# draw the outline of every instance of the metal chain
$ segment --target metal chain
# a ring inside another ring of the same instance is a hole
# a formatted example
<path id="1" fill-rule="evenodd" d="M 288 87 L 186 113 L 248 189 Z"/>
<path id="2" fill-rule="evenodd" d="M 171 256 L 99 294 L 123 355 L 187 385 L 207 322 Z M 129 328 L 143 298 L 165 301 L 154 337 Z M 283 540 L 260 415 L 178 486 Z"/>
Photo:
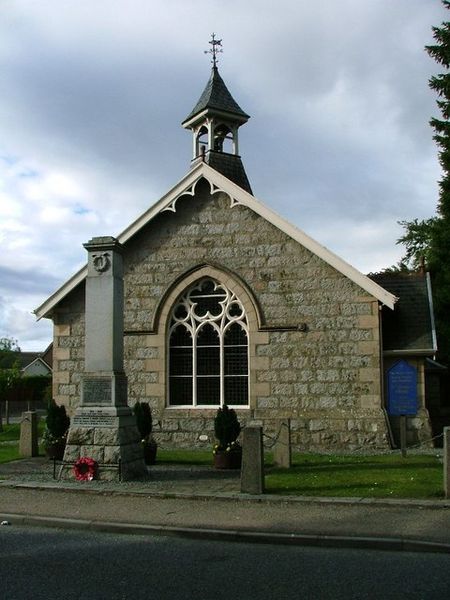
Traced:
<path id="1" fill-rule="evenodd" d="M 263 432 L 263 438 L 267 438 L 272 443 L 264 443 L 264 450 L 271 450 L 276 443 L 287 446 L 290 445 L 279 440 L 281 432 L 281 427 L 286 426 L 283 422 L 275 436 L 275 437 Z M 406 450 L 416 449 L 427 446 L 433 441 L 443 437 L 444 433 L 442 433 L 422 441 L 416 444 L 407 446 Z M 290 444 L 292 451 L 296 450 L 298 452 L 305 452 L 305 448 L 299 445 L 294 444 Z M 359 446 L 348 451 L 348 455 L 359 452 L 365 448 L 365 446 Z M 386 454 L 400 452 L 402 448 L 391 448 L 382 452 Z"/>
<path id="2" fill-rule="evenodd" d="M 263 442 L 264 449 L 269 452 L 277 443 L 286 446 L 290 445 L 279 440 L 282 427 L 287 427 L 286 423 L 282 423 L 274 437 L 264 432 L 262 437 L 270 441 L 268 442 Z M 444 434 L 442 433 L 422 441 L 416 444 L 407 446 L 406 450 L 417 449 L 427 445 L 437 439 L 442 438 Z M 306 451 L 302 445 L 290 444 L 291 449 L 301 453 Z M 394 448 L 382 451 L 385 454 L 394 454 L 401 451 L 401 448 Z M 359 446 L 348 451 L 347 454 L 351 454 L 359 452 L 365 448 L 365 446 Z M 172 446 L 168 448 L 158 442 L 158 447 L 163 450 L 173 450 Z M 241 431 L 246 427 L 242 426 Z"/>

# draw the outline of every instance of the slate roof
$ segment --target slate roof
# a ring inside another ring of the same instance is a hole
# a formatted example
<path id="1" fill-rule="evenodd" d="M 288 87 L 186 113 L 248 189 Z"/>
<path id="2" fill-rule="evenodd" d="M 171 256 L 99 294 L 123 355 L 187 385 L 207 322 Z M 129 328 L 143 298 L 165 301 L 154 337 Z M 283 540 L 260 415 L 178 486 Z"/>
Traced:
<path id="1" fill-rule="evenodd" d="M 206 162 L 213 168 L 232 181 L 249 193 L 252 194 L 252 190 L 243 165 L 241 158 L 236 155 L 221 152 L 209 151 L 205 158 Z"/>
<path id="2" fill-rule="evenodd" d="M 41 353 L 37 352 L 25 352 L 19 351 L 21 352 L 17 352 L 17 359 L 19 363 L 20 368 L 22 369 L 28 366 L 29 365 L 41 356 Z"/>
<path id="3" fill-rule="evenodd" d="M 434 328 L 434 317 L 432 313 L 432 304 L 429 274 L 417 273 L 392 273 L 369 275 L 372 280 L 399 298 L 393 311 L 383 309 L 382 322 L 383 348 L 384 352 L 405 351 L 409 353 L 432 354 L 436 353 L 436 346 Z"/>
<path id="4" fill-rule="evenodd" d="M 183 122 L 183 124 L 188 121 L 196 115 L 206 109 L 214 109 L 220 111 L 231 113 L 232 115 L 241 117 L 245 121 L 250 118 L 238 105 L 231 95 L 219 73 L 217 67 L 213 67 L 210 78 L 206 86 L 197 103 L 191 112 Z"/>

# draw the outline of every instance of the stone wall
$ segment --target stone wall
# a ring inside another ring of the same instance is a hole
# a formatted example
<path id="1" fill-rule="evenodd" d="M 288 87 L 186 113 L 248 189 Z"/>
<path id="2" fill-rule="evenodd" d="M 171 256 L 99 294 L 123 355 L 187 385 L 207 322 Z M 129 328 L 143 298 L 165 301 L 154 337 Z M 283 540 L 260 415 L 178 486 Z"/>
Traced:
<path id="1" fill-rule="evenodd" d="M 221 279 L 242 301 L 249 317 L 250 369 L 250 408 L 239 410 L 240 421 L 255 419 L 264 423 L 266 433 L 273 436 L 278 431 L 278 418 L 292 418 L 292 439 L 295 446 L 307 449 L 351 449 L 359 447 L 388 447 L 386 420 L 381 407 L 379 320 L 378 302 L 355 284 L 251 210 L 241 205 L 230 206 L 230 199 L 220 192 L 209 196 L 209 186 L 198 184 L 195 197 L 185 196 L 177 201 L 176 212 L 163 212 L 126 244 L 124 257 L 125 309 L 125 367 L 129 383 L 129 403 L 148 400 L 153 410 L 156 437 L 163 446 L 211 446 L 215 410 L 166 408 L 166 322 L 171 306 L 183 289 L 201 276 L 209 275 Z M 83 290 L 81 286 L 60 304 L 55 314 L 55 391 L 57 400 L 73 408 L 78 402 L 80 374 L 83 368 Z M 199 441 L 200 434 L 210 436 L 207 442 Z"/>
<path id="2" fill-rule="evenodd" d="M 79 401 L 81 390 L 80 386 L 81 376 L 84 371 L 84 327 L 85 287 L 84 283 L 79 286 L 59 304 L 53 315 L 53 397 L 58 404 L 65 404 L 69 414 L 73 412 Z"/>

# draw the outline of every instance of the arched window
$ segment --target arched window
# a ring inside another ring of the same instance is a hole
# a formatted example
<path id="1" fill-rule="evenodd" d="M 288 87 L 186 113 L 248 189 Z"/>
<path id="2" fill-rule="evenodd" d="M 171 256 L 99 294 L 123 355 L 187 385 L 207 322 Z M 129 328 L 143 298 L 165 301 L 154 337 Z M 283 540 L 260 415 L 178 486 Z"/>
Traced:
<path id="1" fill-rule="evenodd" d="M 202 126 L 199 131 L 196 137 L 195 156 L 199 156 L 207 150 L 208 142 L 208 129 L 204 126 Z M 203 146 L 203 152 L 201 151 Z"/>
<path id="2" fill-rule="evenodd" d="M 215 128 L 214 133 L 214 150 L 216 151 L 228 153 L 233 153 L 233 136 L 231 130 L 225 124 L 221 124 Z"/>
<path id="3" fill-rule="evenodd" d="M 235 294 L 222 284 L 210 278 L 205 278 L 193 285 L 177 300 L 171 314 L 169 329 L 169 406 L 219 406 L 225 404 L 232 406 L 248 406 L 248 329 L 247 320 L 243 306 Z"/>

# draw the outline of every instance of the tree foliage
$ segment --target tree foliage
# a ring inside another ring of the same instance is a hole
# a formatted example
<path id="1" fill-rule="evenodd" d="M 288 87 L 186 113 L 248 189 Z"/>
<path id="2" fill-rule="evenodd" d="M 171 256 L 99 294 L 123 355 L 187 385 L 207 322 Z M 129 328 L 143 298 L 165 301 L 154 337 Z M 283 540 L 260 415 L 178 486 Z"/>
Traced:
<path id="1" fill-rule="evenodd" d="M 404 245 L 406 249 L 404 256 L 395 264 L 383 269 L 379 273 L 383 274 L 390 273 L 408 273 L 419 270 L 424 265 L 429 265 L 430 261 L 431 244 L 432 232 L 437 220 L 436 216 L 431 218 L 422 220 L 415 219 L 411 221 L 399 221 L 398 224 L 402 226 L 404 230 L 404 234 L 395 243 Z"/>
<path id="2" fill-rule="evenodd" d="M 17 352 L 20 352 L 20 349 L 18 345 L 16 339 L 4 337 L 0 339 L 0 369 L 11 368 L 17 361 Z"/>
<path id="3" fill-rule="evenodd" d="M 16 382 L 20 376 L 20 369 L 17 354 L 20 350 L 17 344 L 17 341 L 11 338 L 0 338 L 0 404 L 4 399 L 5 394 Z M 0 431 L 2 430 L 1 409 L 1 403 L 0 406 Z"/>
<path id="4" fill-rule="evenodd" d="M 399 224 L 404 228 L 404 234 L 397 240 L 397 244 L 402 244 L 406 247 L 406 252 L 404 256 L 398 264 L 399 270 L 418 270 L 424 262 L 427 266 L 430 262 L 431 241 L 434 229 L 437 219 L 435 216 L 428 219 L 422 220 L 415 219 L 411 221 L 400 221 Z"/>
<path id="5" fill-rule="evenodd" d="M 433 280 L 435 307 L 441 357 L 448 362 L 450 355 L 450 207 L 450 77 L 449 69 L 450 63 L 450 22 L 446 21 L 439 27 L 432 28 L 435 43 L 426 47 L 428 54 L 440 65 L 444 68 L 444 72 L 430 78 L 429 85 L 438 95 L 437 104 L 441 113 L 441 118 L 434 117 L 429 121 L 434 130 L 434 139 L 439 149 L 439 159 L 442 169 L 442 177 L 439 183 L 439 198 L 436 216 L 429 231 L 430 235 L 430 244 L 428 254 L 428 262 Z M 450 4 L 449 0 L 443 0 L 444 7 L 450 10 Z"/>

